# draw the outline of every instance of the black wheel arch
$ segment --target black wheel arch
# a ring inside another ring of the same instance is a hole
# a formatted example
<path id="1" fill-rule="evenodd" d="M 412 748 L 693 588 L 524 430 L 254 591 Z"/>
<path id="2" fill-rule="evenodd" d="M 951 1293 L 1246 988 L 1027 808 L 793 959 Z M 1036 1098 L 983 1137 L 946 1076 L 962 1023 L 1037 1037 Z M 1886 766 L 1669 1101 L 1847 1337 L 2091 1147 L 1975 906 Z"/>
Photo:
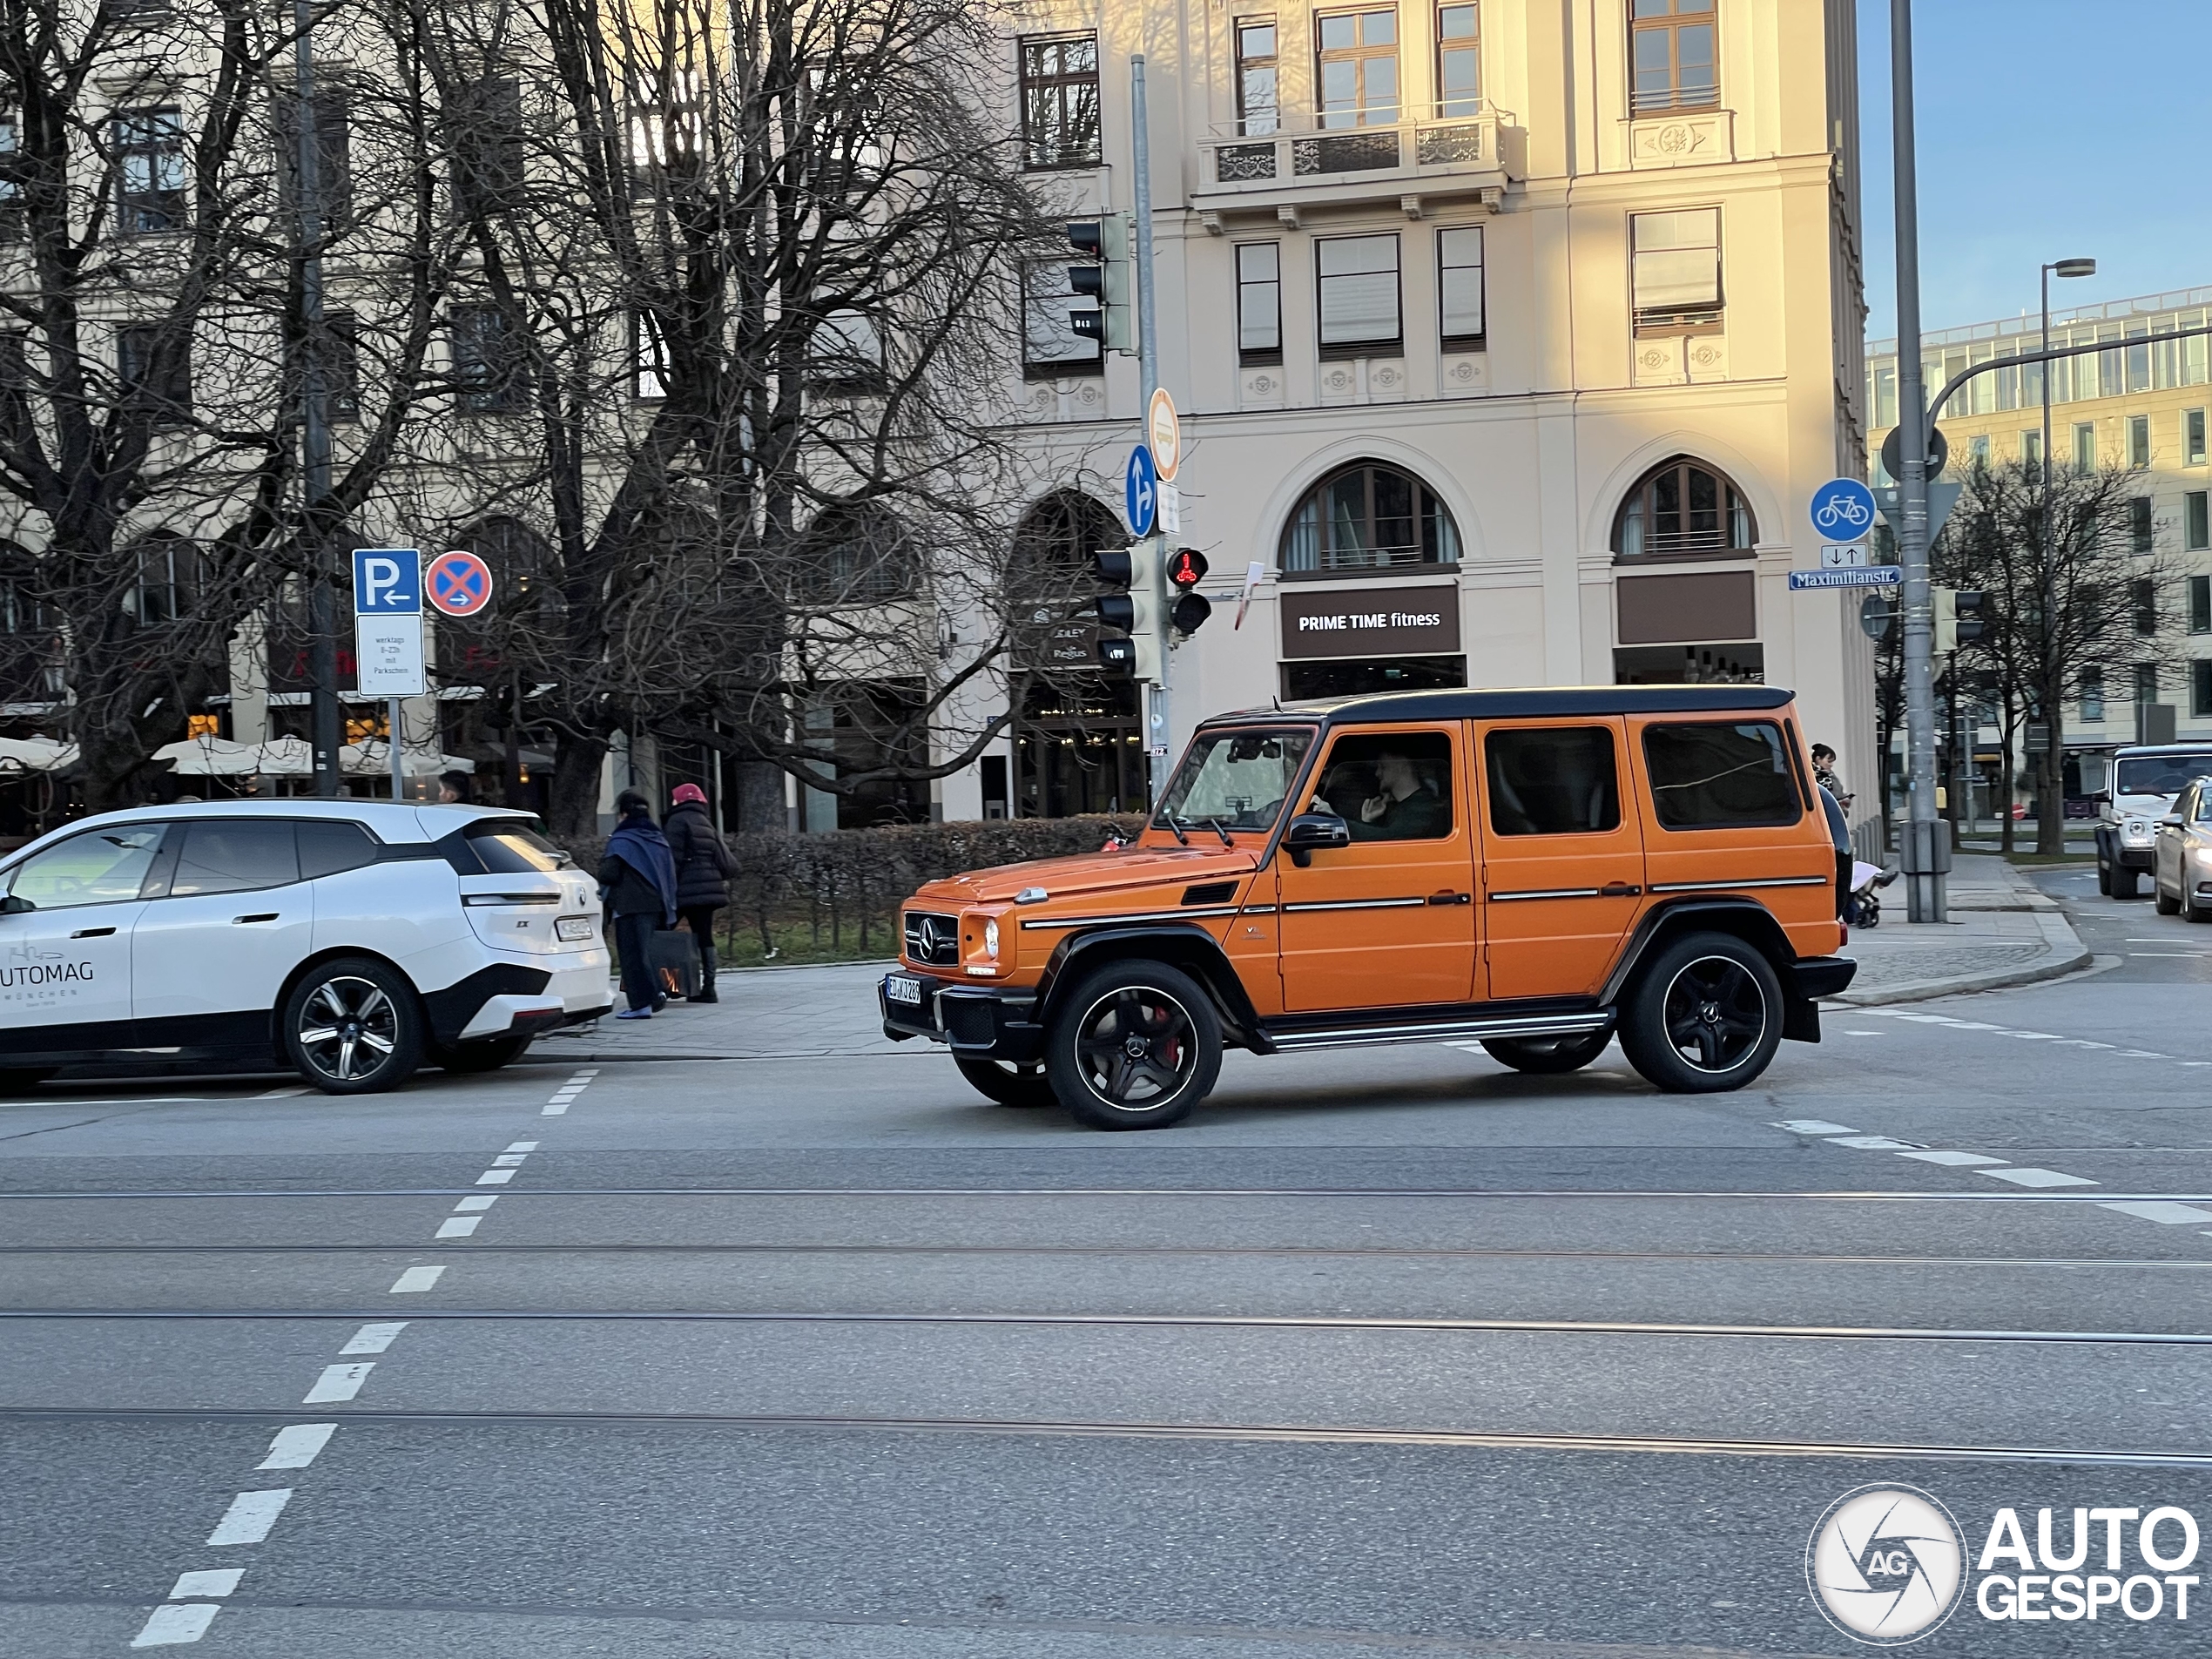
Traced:
<path id="1" fill-rule="evenodd" d="M 1052 952 L 1040 981 L 1034 1019 L 1040 1027 L 1049 1026 L 1079 981 L 1096 969 L 1116 961 L 1143 960 L 1162 961 L 1188 974 L 1209 993 L 1226 1039 L 1244 1047 L 1264 1050 L 1258 1017 L 1224 949 L 1211 935 L 1193 923 L 1164 922 L 1103 927 L 1064 937 Z"/>
<path id="2" fill-rule="evenodd" d="M 1737 936 L 1765 956 L 1787 989 L 1790 968 L 1798 958 L 1780 923 L 1765 906 L 1748 898 L 1715 897 L 1663 901 L 1644 915 L 1600 993 L 1601 1006 L 1612 1006 L 1625 995 L 1642 961 L 1677 937 L 1693 931 L 1719 932 Z"/>

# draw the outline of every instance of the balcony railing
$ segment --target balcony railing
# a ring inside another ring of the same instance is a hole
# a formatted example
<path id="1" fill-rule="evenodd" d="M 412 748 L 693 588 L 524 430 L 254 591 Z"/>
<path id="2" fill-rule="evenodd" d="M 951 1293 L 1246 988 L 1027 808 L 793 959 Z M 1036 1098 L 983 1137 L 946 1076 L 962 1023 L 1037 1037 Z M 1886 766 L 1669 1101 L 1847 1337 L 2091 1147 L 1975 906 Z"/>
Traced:
<path id="1" fill-rule="evenodd" d="M 1204 161 L 1199 192 L 1248 191 L 1326 180 L 1347 175 L 1461 171 L 1504 172 L 1507 165 L 1501 147 L 1501 129 L 1511 126 L 1511 114 L 1486 106 L 1474 115 L 1402 120 L 1394 124 L 1328 129 L 1286 120 L 1284 130 L 1268 134 L 1226 134 L 1199 140 Z"/>

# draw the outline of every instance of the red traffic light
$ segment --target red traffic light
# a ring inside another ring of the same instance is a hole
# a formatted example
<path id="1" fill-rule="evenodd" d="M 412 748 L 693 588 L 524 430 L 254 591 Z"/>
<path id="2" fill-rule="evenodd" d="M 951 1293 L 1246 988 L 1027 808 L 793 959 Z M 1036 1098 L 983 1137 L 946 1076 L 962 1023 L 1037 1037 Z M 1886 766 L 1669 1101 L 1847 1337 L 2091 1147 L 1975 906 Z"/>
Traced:
<path id="1" fill-rule="evenodd" d="M 1170 556 L 1167 566 L 1168 579 L 1174 587 L 1187 590 L 1196 587 L 1204 578 L 1209 568 L 1208 561 L 1203 554 L 1193 549 L 1185 548 L 1177 550 Z"/>

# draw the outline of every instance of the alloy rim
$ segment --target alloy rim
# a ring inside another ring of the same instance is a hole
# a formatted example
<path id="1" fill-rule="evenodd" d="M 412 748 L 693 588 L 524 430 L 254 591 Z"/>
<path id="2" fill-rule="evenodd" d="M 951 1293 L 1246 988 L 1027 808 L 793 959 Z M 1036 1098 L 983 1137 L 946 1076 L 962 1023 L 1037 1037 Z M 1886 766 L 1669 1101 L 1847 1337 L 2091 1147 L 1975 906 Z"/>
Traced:
<path id="1" fill-rule="evenodd" d="M 1744 964 L 1727 956 L 1710 956 L 1695 960 L 1680 969 L 1668 986 L 1662 1014 L 1669 1042 L 1686 1065 L 1706 1074 L 1721 1074 L 1735 1069 L 1757 1049 L 1765 1033 L 1768 1018 L 1765 995 L 1757 979 Z"/>
<path id="2" fill-rule="evenodd" d="M 1130 987 L 1112 991 L 1092 1005 L 1079 1025 L 1076 1047 L 1081 1075 L 1093 1094 L 1116 1110 L 1143 1111 L 1157 1108 L 1181 1089 L 1196 1065 L 1197 1051 L 1194 1023 L 1186 1009 L 1173 998 L 1151 987 Z"/>
<path id="3" fill-rule="evenodd" d="M 371 1076 L 393 1053 L 398 1035 L 398 1012 L 391 998 L 374 981 L 357 976 L 341 975 L 322 981 L 303 1003 L 296 1035 L 300 1048 L 318 1072 L 339 1082 L 358 1081 Z"/>

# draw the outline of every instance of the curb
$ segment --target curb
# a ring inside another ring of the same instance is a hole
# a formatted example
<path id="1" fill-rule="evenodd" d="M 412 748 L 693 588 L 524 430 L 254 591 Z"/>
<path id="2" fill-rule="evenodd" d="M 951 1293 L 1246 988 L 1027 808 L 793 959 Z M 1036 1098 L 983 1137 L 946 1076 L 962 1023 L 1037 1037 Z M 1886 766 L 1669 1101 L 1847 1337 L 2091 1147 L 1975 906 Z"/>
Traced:
<path id="1" fill-rule="evenodd" d="M 2090 964 L 2093 955 L 2055 909 L 2052 914 L 2037 914 L 2036 921 L 2047 948 L 2046 956 L 2029 963 L 1940 979 L 1903 982 L 1861 992 L 1845 991 L 1826 1000 L 1852 1006 L 1869 1007 L 2027 985 L 2064 976 Z"/>

